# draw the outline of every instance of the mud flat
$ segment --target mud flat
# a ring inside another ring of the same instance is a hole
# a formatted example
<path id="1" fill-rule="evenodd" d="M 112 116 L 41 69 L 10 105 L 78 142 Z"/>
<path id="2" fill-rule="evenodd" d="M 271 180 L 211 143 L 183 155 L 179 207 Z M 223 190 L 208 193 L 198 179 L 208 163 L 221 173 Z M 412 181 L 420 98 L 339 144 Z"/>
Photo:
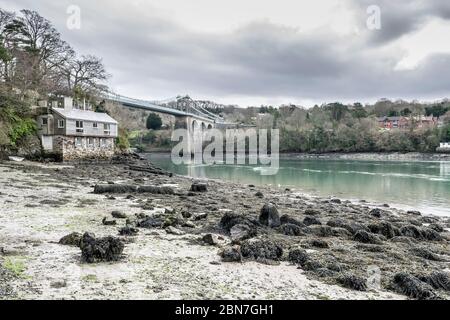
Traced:
<path id="1" fill-rule="evenodd" d="M 195 181 L 187 177 L 171 176 L 136 157 L 115 159 L 112 163 L 97 163 L 68 165 L 0 162 L 0 299 L 323 299 L 448 299 L 450 287 L 448 273 L 450 266 L 449 238 L 450 219 L 417 212 L 407 212 L 375 204 L 306 196 L 296 191 L 237 184 L 215 180 Z"/>

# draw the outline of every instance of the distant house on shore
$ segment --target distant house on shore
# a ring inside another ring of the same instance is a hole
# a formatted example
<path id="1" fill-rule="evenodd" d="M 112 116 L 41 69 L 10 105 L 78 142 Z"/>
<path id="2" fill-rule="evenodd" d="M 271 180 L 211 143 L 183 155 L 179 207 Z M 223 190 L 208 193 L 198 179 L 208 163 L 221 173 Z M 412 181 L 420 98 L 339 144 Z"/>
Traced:
<path id="1" fill-rule="evenodd" d="M 380 117 L 377 119 L 380 127 L 386 129 L 404 129 L 409 128 L 412 126 L 417 128 L 430 127 L 439 125 L 439 119 L 435 117 L 431 116 L 414 116 L 410 117 L 400 116 L 389 117 L 385 116 L 386 117 Z"/>
<path id="2" fill-rule="evenodd" d="M 107 114 L 88 110 L 85 102 L 74 102 L 72 98 L 68 97 L 61 97 L 53 100 L 44 102 L 47 107 L 47 113 L 38 117 L 38 132 L 44 151 L 60 154 L 63 161 L 72 160 L 76 160 L 86 158 L 110 158 L 114 153 L 115 143 L 115 139 L 118 135 L 118 122 Z"/>
<path id="3" fill-rule="evenodd" d="M 450 142 L 442 142 L 439 147 L 438 147 L 436 151 L 439 152 L 450 153 Z"/>

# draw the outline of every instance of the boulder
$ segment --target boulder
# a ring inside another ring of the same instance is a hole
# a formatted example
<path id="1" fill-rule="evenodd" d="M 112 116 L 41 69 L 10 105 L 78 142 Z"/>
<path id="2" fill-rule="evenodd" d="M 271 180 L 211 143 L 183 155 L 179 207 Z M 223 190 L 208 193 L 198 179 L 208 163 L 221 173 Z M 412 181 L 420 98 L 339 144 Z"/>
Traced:
<path id="1" fill-rule="evenodd" d="M 143 228 L 155 228 L 160 227 L 162 226 L 164 222 L 161 217 L 148 217 L 138 221 L 137 226 Z"/>
<path id="2" fill-rule="evenodd" d="M 249 259 L 260 260 L 264 260 L 265 259 L 278 261 L 281 257 L 283 253 L 282 247 L 277 243 L 270 240 L 250 239 L 243 242 L 241 246 L 241 250 L 242 256 Z"/>
<path id="3" fill-rule="evenodd" d="M 193 192 L 207 192 L 207 184 L 203 183 L 198 183 L 196 182 L 191 185 L 190 191 Z"/>
<path id="4" fill-rule="evenodd" d="M 304 212 L 305 215 L 311 216 L 320 215 L 321 213 L 321 211 L 314 209 L 306 209 Z"/>
<path id="5" fill-rule="evenodd" d="M 92 263 L 100 262 L 105 261 L 115 261 L 119 260 L 123 251 L 124 247 L 124 243 L 118 238 L 110 236 L 102 238 L 95 238 L 95 235 L 91 233 L 85 233 L 82 238 L 80 242 L 80 248 L 82 252 L 82 256 L 81 257 L 83 262 Z"/>
<path id="6" fill-rule="evenodd" d="M 283 224 L 279 227 L 279 231 L 283 234 L 289 236 L 301 236 L 306 234 L 302 231 L 302 228 L 297 225 L 288 223 L 287 224 Z"/>
<path id="7" fill-rule="evenodd" d="M 81 234 L 77 232 L 73 232 L 73 233 L 67 235 L 61 238 L 58 243 L 62 245 L 75 246 L 79 247 L 82 238 L 82 234 Z"/>
<path id="8" fill-rule="evenodd" d="M 109 226 L 116 225 L 117 221 L 116 223 L 116 220 L 110 219 L 106 217 L 105 216 L 102 220 L 102 224 L 105 225 Z"/>
<path id="9" fill-rule="evenodd" d="M 262 192 L 259 191 L 255 193 L 255 196 L 259 198 L 263 198 L 264 196 Z"/>
<path id="10" fill-rule="evenodd" d="M 307 261 L 309 260 L 309 256 L 305 250 L 300 248 L 296 248 L 289 251 L 288 256 L 288 261 L 292 263 L 302 265 Z"/>
<path id="11" fill-rule="evenodd" d="M 436 295 L 434 292 L 432 287 L 427 283 L 421 281 L 416 277 L 412 275 L 403 272 L 395 274 L 393 281 L 393 286 L 396 291 L 407 296 L 411 298 L 422 300 L 436 299 Z"/>
<path id="12" fill-rule="evenodd" d="M 104 185 L 95 185 L 94 190 L 94 194 L 115 193 L 121 194 L 124 193 L 129 193 L 136 192 L 137 190 L 137 186 L 130 185 L 112 184 L 106 184 Z"/>
<path id="13" fill-rule="evenodd" d="M 171 195 L 175 194 L 174 190 L 172 187 L 164 186 L 153 186 L 147 185 L 149 186 L 140 186 L 137 188 L 137 192 L 140 193 L 163 194 Z"/>
<path id="14" fill-rule="evenodd" d="M 230 236 L 233 243 L 238 243 L 244 240 L 254 237 L 257 233 L 256 228 L 253 228 L 246 224 L 238 224 L 233 226 L 230 230 Z"/>
<path id="15" fill-rule="evenodd" d="M 222 261 L 227 262 L 241 262 L 242 260 L 242 256 L 241 251 L 239 246 L 230 246 L 223 249 L 220 255 L 221 255 Z"/>
<path id="16" fill-rule="evenodd" d="M 435 289 L 441 289 L 450 292 L 450 274 L 446 272 L 442 271 L 436 271 L 431 273 L 432 274 L 418 276 L 419 279 L 433 287 Z"/>
<path id="17" fill-rule="evenodd" d="M 127 217 L 127 215 L 121 211 L 112 211 L 111 214 L 113 218 L 122 219 L 126 219 Z"/>
<path id="18" fill-rule="evenodd" d="M 139 231 L 138 229 L 128 225 L 119 229 L 119 234 L 122 236 L 132 236 L 136 235 Z"/>
<path id="19" fill-rule="evenodd" d="M 302 222 L 286 214 L 280 217 L 280 222 L 282 225 L 285 224 L 293 224 L 298 226 L 301 228 L 303 228 L 307 226 Z"/>
<path id="20" fill-rule="evenodd" d="M 261 210 L 259 218 L 259 222 L 263 225 L 267 226 L 272 228 L 280 226 L 281 222 L 280 221 L 280 217 L 277 209 L 275 205 L 270 203 L 266 203 Z"/>
<path id="21" fill-rule="evenodd" d="M 377 208 L 370 210 L 369 213 L 371 216 L 378 218 L 381 218 L 382 212 L 384 211 L 380 210 L 382 209 Z"/>
<path id="22" fill-rule="evenodd" d="M 208 233 L 202 237 L 202 241 L 209 245 L 218 245 L 219 243 L 218 236 L 215 234 Z"/>
<path id="23" fill-rule="evenodd" d="M 332 228 L 328 226 L 317 225 L 313 225 L 309 227 L 310 232 L 316 236 L 321 237 L 330 237 L 334 235 L 333 230 Z"/>
<path id="24" fill-rule="evenodd" d="M 219 223 L 219 227 L 224 230 L 228 232 L 230 232 L 231 229 L 234 225 L 239 224 L 246 224 L 250 226 L 254 226 L 255 224 L 253 221 L 247 218 L 240 214 L 232 213 L 228 212 L 224 214 Z"/>
<path id="25" fill-rule="evenodd" d="M 337 282 L 339 283 L 344 287 L 354 290 L 361 291 L 366 291 L 367 287 L 366 280 L 352 274 L 345 274 L 339 277 L 338 276 Z"/>
<path id="26" fill-rule="evenodd" d="M 378 237 L 363 230 L 358 230 L 353 237 L 353 240 L 356 241 L 363 243 L 370 244 L 380 244 L 382 243 L 380 239 Z"/>
<path id="27" fill-rule="evenodd" d="M 380 234 L 384 236 L 389 239 L 393 238 L 396 234 L 395 229 L 390 222 L 382 221 L 382 222 L 374 224 L 372 224 L 368 226 L 369 230 L 373 233 Z"/>
<path id="28" fill-rule="evenodd" d="M 315 217 L 308 216 L 304 218 L 303 222 L 306 226 L 315 225 L 322 225 L 322 223 L 319 219 Z"/>

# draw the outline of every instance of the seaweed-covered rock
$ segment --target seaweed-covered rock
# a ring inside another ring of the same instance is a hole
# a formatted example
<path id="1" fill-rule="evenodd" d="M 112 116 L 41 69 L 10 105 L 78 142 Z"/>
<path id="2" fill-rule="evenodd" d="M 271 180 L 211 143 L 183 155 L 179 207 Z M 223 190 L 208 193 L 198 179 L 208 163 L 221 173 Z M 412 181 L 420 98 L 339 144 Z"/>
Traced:
<path id="1" fill-rule="evenodd" d="M 259 191 L 255 193 L 255 196 L 259 198 L 264 198 L 264 196 L 262 192 Z"/>
<path id="2" fill-rule="evenodd" d="M 123 236 L 132 236 L 136 235 L 139 231 L 138 229 L 128 225 L 119 229 L 119 234 Z"/>
<path id="3" fill-rule="evenodd" d="M 418 278 L 422 281 L 427 283 L 433 287 L 435 289 L 441 289 L 446 291 L 450 291 L 450 274 L 442 271 L 438 271 L 436 272 L 432 272 L 431 274 L 418 276 Z"/>
<path id="4" fill-rule="evenodd" d="M 62 245 L 75 246 L 79 246 L 83 235 L 77 232 L 73 232 L 73 233 L 67 235 L 61 238 L 58 243 Z"/>
<path id="5" fill-rule="evenodd" d="M 362 230 L 360 230 L 356 232 L 353 238 L 354 241 L 357 241 L 362 243 L 371 244 L 381 244 L 381 240 L 377 237 L 374 235 Z"/>
<path id="6" fill-rule="evenodd" d="M 321 211 L 314 209 L 306 209 L 304 212 L 305 215 L 312 216 L 320 215 L 321 213 Z"/>
<path id="7" fill-rule="evenodd" d="M 333 230 L 332 228 L 328 226 L 317 225 L 313 225 L 309 227 L 310 232 L 316 236 L 321 237 L 329 237 L 333 236 Z"/>
<path id="8" fill-rule="evenodd" d="M 374 217 L 379 218 L 381 217 L 383 211 L 382 210 L 378 208 L 375 208 L 371 210 L 370 209 L 369 214 Z"/>
<path id="9" fill-rule="evenodd" d="M 95 185 L 94 190 L 94 194 L 115 193 L 119 194 L 128 193 L 132 193 L 137 191 L 137 186 L 130 185 L 112 184 L 107 184 L 103 185 Z"/>
<path id="10" fill-rule="evenodd" d="M 219 241 L 218 238 L 219 237 L 215 234 L 208 233 L 202 237 L 203 242 L 204 242 L 209 245 L 218 245 Z"/>
<path id="11" fill-rule="evenodd" d="M 266 203 L 261 210 L 259 218 L 259 222 L 263 225 L 267 226 L 272 228 L 280 226 L 281 222 L 280 221 L 280 217 L 277 209 L 275 205 L 271 203 Z"/>
<path id="12" fill-rule="evenodd" d="M 309 256 L 305 250 L 300 248 L 296 248 L 289 251 L 288 256 L 288 260 L 289 262 L 297 264 L 302 265 L 308 260 L 309 260 Z"/>
<path id="13" fill-rule="evenodd" d="M 155 186 L 148 185 L 144 186 L 139 186 L 137 190 L 138 193 L 143 193 L 160 194 L 165 195 L 163 194 L 171 195 L 175 194 L 175 192 L 173 188 L 168 186 Z"/>
<path id="14" fill-rule="evenodd" d="M 282 234 L 290 236 L 301 236 L 306 234 L 302 231 L 302 228 L 297 225 L 288 223 L 289 224 L 282 224 L 279 228 L 279 230 Z"/>
<path id="15" fill-rule="evenodd" d="M 308 216 L 304 218 L 303 222 L 306 226 L 315 225 L 321 225 L 322 223 L 318 218 L 310 216 Z"/>
<path id="16" fill-rule="evenodd" d="M 207 186 L 208 185 L 204 183 L 200 183 L 196 182 L 191 185 L 190 191 L 195 192 L 206 192 L 208 191 Z"/>
<path id="17" fill-rule="evenodd" d="M 275 242 L 270 240 L 250 239 L 243 242 L 241 246 L 241 252 L 243 257 L 257 260 L 262 259 L 266 259 L 278 261 L 282 257 L 283 251 L 282 246 Z"/>
<path id="18" fill-rule="evenodd" d="M 436 223 L 433 223 L 429 225 L 429 228 L 439 233 L 443 232 L 444 230 L 444 229 L 441 225 Z"/>
<path id="19" fill-rule="evenodd" d="M 286 214 L 280 217 L 280 222 L 282 225 L 285 224 L 293 224 L 298 226 L 301 228 L 303 228 L 307 226 L 302 222 Z"/>
<path id="20" fill-rule="evenodd" d="M 106 217 L 105 216 L 102 220 L 102 224 L 105 225 L 109 226 L 116 225 L 117 221 L 116 223 L 116 220 L 110 219 Z"/>
<path id="21" fill-rule="evenodd" d="M 227 262 L 241 262 L 242 260 L 242 256 L 241 251 L 239 246 L 228 246 L 230 247 L 225 247 L 222 251 L 220 255 L 221 255 L 222 261 Z"/>
<path id="22" fill-rule="evenodd" d="M 414 238 L 419 240 L 440 241 L 442 240 L 442 236 L 439 233 L 432 229 L 428 228 L 420 228 L 414 225 L 407 225 L 400 228 L 400 234 L 404 236 Z"/>
<path id="23" fill-rule="evenodd" d="M 366 291 L 367 287 L 366 280 L 352 274 L 345 274 L 337 278 L 337 282 L 341 284 L 342 286 L 353 290 L 362 291 Z"/>
<path id="24" fill-rule="evenodd" d="M 244 240 L 254 237 L 257 233 L 256 228 L 252 227 L 251 227 L 247 224 L 238 224 L 233 226 L 230 230 L 230 235 L 232 242 L 237 243 L 238 243 Z"/>
<path id="25" fill-rule="evenodd" d="M 162 218 L 160 217 L 155 217 L 151 216 L 138 221 L 137 226 L 143 228 L 155 228 L 160 227 L 162 226 L 164 222 Z"/>
<path id="26" fill-rule="evenodd" d="M 412 298 L 421 300 L 434 299 L 436 298 L 436 294 L 434 293 L 433 289 L 430 285 L 426 283 L 421 281 L 416 277 L 411 275 L 404 272 L 400 272 L 395 275 L 393 279 L 393 286 L 396 291 L 407 296 Z"/>
<path id="27" fill-rule="evenodd" d="M 382 222 L 374 224 L 370 224 L 368 227 L 372 233 L 380 234 L 384 236 L 389 239 L 393 238 L 396 234 L 395 229 L 391 223 L 384 221 L 382 221 Z"/>
<path id="28" fill-rule="evenodd" d="M 127 215 L 121 211 L 112 211 L 111 214 L 113 218 L 120 219 L 126 219 L 127 217 Z"/>
<path id="29" fill-rule="evenodd" d="M 316 248 L 323 248 L 321 249 L 329 248 L 329 245 L 327 241 L 320 239 L 313 239 L 309 241 L 309 245 Z"/>
<path id="30" fill-rule="evenodd" d="M 222 217 L 219 223 L 219 227 L 224 230 L 228 232 L 230 232 L 231 228 L 235 225 L 240 224 L 246 224 L 252 227 L 255 223 L 251 220 L 244 216 L 240 214 L 233 213 L 227 212 Z"/>
<path id="31" fill-rule="evenodd" d="M 95 235 L 91 233 L 85 233 L 82 238 L 80 242 L 80 248 L 82 252 L 82 262 L 93 263 L 105 261 L 115 261 L 119 260 L 124 248 L 124 243 L 119 239 L 111 236 L 100 238 L 95 238 Z"/>
<path id="32" fill-rule="evenodd" d="M 445 261 L 445 259 L 425 248 L 420 247 L 416 247 L 416 248 L 411 249 L 411 253 L 412 253 L 417 256 L 432 261 Z"/>

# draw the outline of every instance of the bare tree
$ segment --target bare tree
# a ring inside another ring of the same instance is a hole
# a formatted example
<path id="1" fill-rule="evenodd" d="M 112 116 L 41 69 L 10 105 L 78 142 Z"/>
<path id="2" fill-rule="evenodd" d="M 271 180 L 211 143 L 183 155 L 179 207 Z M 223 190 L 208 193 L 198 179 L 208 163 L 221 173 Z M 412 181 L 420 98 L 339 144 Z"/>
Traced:
<path id="1" fill-rule="evenodd" d="M 105 68 L 101 59 L 95 56 L 91 55 L 87 55 L 80 58 L 72 60 L 65 64 L 63 70 L 67 83 L 67 88 L 71 91 L 76 88 L 80 89 L 84 91 L 96 90 L 100 88 L 101 82 L 106 80 L 110 75 L 106 72 Z"/>

